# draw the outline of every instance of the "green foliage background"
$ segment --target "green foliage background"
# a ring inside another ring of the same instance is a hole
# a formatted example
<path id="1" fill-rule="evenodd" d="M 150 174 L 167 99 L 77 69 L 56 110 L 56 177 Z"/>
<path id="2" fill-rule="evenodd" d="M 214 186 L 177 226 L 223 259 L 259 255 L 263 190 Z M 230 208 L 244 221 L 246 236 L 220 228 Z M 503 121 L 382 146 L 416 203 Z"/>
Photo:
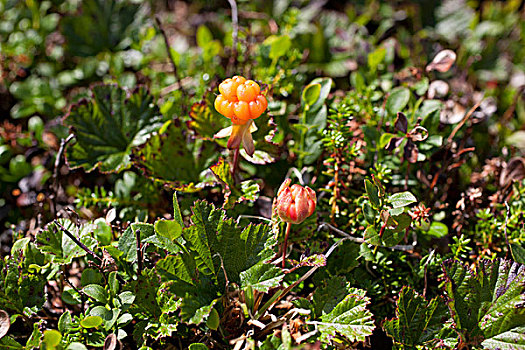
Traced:
<path id="1" fill-rule="evenodd" d="M 324 348 L 379 349 L 525 349 L 525 232 L 524 228 L 525 180 L 525 7 L 522 1 L 304 1 L 274 0 L 270 1 L 0 0 L 0 192 L 0 349 L 167 348 L 231 348 L 235 346 L 258 349 Z M 252 133 L 256 151 L 251 157 L 241 148 L 238 167 L 233 166 L 233 151 L 226 149 L 225 129 L 231 124 L 212 107 L 221 80 L 239 74 L 258 82 L 269 103 Z M 311 187 L 318 194 L 316 212 L 304 222 L 292 227 L 285 269 L 278 260 L 286 228 L 271 207 L 280 185 L 288 177 L 295 183 Z M 445 69 L 433 69 L 429 64 L 444 49 L 456 55 Z"/>

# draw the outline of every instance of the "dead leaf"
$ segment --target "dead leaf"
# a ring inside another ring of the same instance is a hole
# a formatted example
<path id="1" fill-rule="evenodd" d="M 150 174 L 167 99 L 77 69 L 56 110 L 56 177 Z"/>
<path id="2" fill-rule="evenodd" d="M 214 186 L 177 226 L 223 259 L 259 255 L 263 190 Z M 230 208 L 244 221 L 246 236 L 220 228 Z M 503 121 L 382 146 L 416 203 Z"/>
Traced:
<path id="1" fill-rule="evenodd" d="M 520 157 L 515 157 L 510 160 L 504 167 L 502 172 L 500 176 L 499 183 L 501 187 L 505 187 L 513 181 L 522 181 L 525 177 L 525 160 Z"/>
<path id="2" fill-rule="evenodd" d="M 427 65 L 426 69 L 427 73 L 433 70 L 436 70 L 440 72 L 447 72 L 452 66 L 456 59 L 456 53 L 451 50 L 446 49 L 441 51 L 436 55 L 431 63 Z"/>
<path id="3" fill-rule="evenodd" d="M 2 310 L 0 310 L 0 339 L 4 337 L 7 333 L 10 327 L 10 320 L 9 315 L 6 311 Z"/>

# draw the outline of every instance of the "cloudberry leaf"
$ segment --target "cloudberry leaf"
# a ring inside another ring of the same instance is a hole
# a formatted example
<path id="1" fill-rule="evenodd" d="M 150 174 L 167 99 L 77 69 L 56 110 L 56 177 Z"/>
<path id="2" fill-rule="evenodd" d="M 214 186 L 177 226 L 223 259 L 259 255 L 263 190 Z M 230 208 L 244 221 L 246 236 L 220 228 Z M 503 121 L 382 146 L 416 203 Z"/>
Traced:
<path id="1" fill-rule="evenodd" d="M 401 291 L 397 302 L 396 317 L 385 322 L 383 326 L 389 336 L 393 338 L 395 342 L 411 348 L 429 341 L 433 340 L 442 327 L 444 323 L 449 317 L 447 308 L 441 297 L 437 297 L 428 302 L 425 298 L 419 295 L 411 287 L 404 287 Z"/>
<path id="2" fill-rule="evenodd" d="M 72 107 L 63 123 L 70 127 L 75 136 L 75 142 L 68 146 L 66 153 L 68 164 L 73 168 L 83 167 L 88 172 L 98 168 L 103 172 L 117 172 L 125 169 L 131 165 L 130 156 L 132 148 L 143 144 L 152 132 L 160 128 L 163 120 L 158 108 L 154 103 L 153 98 L 144 87 L 139 87 L 130 93 L 115 85 L 96 85 L 91 91 L 91 97 L 80 102 Z"/>
<path id="3" fill-rule="evenodd" d="M 472 271 L 467 265 L 455 260 L 446 260 L 442 266 L 445 276 L 445 289 L 448 299 L 447 303 L 454 322 L 454 328 L 460 335 L 462 343 L 475 346 L 481 345 L 489 349 L 525 349 L 525 339 L 523 331 L 525 320 L 525 266 L 508 260 L 498 259 L 493 261 L 487 260 L 480 261 L 476 269 Z"/>

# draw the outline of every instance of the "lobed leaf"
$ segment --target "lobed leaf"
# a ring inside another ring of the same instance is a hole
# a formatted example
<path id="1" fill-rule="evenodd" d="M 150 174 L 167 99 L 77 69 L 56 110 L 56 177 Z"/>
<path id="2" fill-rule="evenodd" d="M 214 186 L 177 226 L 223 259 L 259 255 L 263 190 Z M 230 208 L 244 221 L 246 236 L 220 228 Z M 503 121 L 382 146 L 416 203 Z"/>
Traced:
<path id="1" fill-rule="evenodd" d="M 489 344 L 497 344 L 500 340 L 511 339 L 518 341 L 515 349 L 525 349 L 525 346 L 519 345 L 520 338 L 513 335 L 513 330 L 525 325 L 525 266 L 508 260 L 498 259 L 493 261 L 482 260 L 474 271 L 467 266 L 455 260 L 448 260 L 443 263 L 442 267 L 445 274 L 445 288 L 448 299 L 447 303 L 454 322 L 454 327 L 461 337 L 463 343 L 477 346 L 482 343 Z"/>
<path id="2" fill-rule="evenodd" d="M 396 314 L 396 318 L 386 321 L 383 326 L 388 335 L 393 338 L 395 342 L 410 347 L 414 347 L 425 343 L 432 340 L 442 328 L 443 324 L 448 318 L 448 311 L 441 297 L 437 297 L 428 302 L 425 298 L 419 295 L 411 288 L 404 286 L 397 301 Z"/>
<path id="3" fill-rule="evenodd" d="M 70 127 L 75 137 L 75 143 L 67 147 L 66 158 L 71 168 L 84 168 L 89 172 L 97 168 L 104 172 L 118 172 L 127 168 L 131 165 L 130 160 L 131 149 L 144 143 L 151 133 L 161 127 L 163 120 L 158 108 L 154 103 L 153 98 L 144 87 L 140 87 L 129 93 L 116 85 L 95 85 L 91 91 L 91 97 L 73 106 L 64 120 L 64 124 Z"/>

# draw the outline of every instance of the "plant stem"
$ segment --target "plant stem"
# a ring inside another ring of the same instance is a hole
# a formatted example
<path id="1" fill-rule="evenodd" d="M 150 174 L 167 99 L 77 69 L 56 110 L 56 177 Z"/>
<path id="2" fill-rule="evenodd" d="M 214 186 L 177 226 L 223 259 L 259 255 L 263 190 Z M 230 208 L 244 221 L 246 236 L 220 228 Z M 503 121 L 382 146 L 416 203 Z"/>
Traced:
<path id="1" fill-rule="evenodd" d="M 136 239 L 137 259 L 137 266 L 138 264 L 137 271 L 137 275 L 140 276 L 142 271 L 143 263 L 143 257 L 141 248 L 140 235 L 140 230 L 136 230 Z"/>
<path id="2" fill-rule="evenodd" d="M 55 160 L 53 174 L 53 181 L 52 183 L 53 195 L 51 203 L 52 205 L 52 213 L 56 213 L 56 202 L 58 195 L 58 172 L 62 157 L 66 146 L 75 136 L 74 134 L 70 134 L 66 139 L 61 139 L 60 147 L 57 153 Z"/>
<path id="3" fill-rule="evenodd" d="M 236 178 L 236 174 L 238 166 L 239 159 L 240 147 L 237 147 L 234 152 L 233 159 L 233 163 L 231 171 L 232 171 L 232 176 L 235 182 Z"/>
<path id="4" fill-rule="evenodd" d="M 68 230 L 57 221 L 55 220 L 54 222 L 60 229 L 64 233 L 80 247 L 96 260 L 100 263 L 102 262 L 102 259 L 98 256 L 91 250 L 85 245 Z"/>
<path id="5" fill-rule="evenodd" d="M 237 60 L 237 51 L 238 31 L 239 27 L 238 22 L 238 13 L 237 4 L 235 0 L 228 0 L 232 11 L 232 50 L 228 66 L 228 72 L 233 73 L 234 67 Z"/>
<path id="6" fill-rule="evenodd" d="M 171 48 L 169 43 L 169 39 L 162 25 L 162 23 L 159 16 L 155 14 L 155 20 L 158 27 L 164 40 L 168 56 L 169 59 L 172 66 L 174 76 L 178 84 L 183 96 L 187 96 L 187 94 L 183 86 L 182 87 L 182 82 L 180 77 L 178 73 L 177 66 L 171 53 Z M 186 112 L 186 104 L 183 104 L 183 107 Z"/>
<path id="7" fill-rule="evenodd" d="M 285 262 L 287 247 L 288 242 L 288 238 L 291 228 L 291 223 L 287 223 L 285 235 L 282 252 L 282 268 L 285 268 Z"/>

